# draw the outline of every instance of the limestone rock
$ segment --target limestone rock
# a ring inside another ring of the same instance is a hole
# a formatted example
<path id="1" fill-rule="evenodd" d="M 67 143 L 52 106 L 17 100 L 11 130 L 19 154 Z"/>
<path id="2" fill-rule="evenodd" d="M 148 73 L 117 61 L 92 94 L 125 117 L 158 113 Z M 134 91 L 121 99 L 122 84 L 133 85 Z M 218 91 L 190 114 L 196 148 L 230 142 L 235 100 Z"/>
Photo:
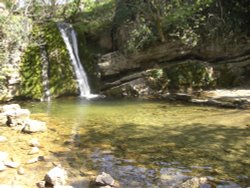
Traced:
<path id="1" fill-rule="evenodd" d="M 32 147 L 31 152 L 30 150 L 28 154 L 31 155 L 39 153 L 39 148 L 37 147 Z"/>
<path id="2" fill-rule="evenodd" d="M 15 109 L 11 109 L 6 111 L 5 110 L 4 115 L 6 115 L 7 119 L 7 125 L 10 126 L 14 126 L 21 125 L 25 123 L 25 121 L 29 120 L 30 115 L 30 111 L 27 109 L 21 109 L 13 110 Z"/>
<path id="3" fill-rule="evenodd" d="M 7 117 L 2 113 L 0 113 L 0 127 L 2 125 L 6 125 L 7 119 Z"/>
<path id="4" fill-rule="evenodd" d="M 35 163 L 39 161 L 38 157 L 34 158 L 33 158 L 27 161 L 27 164 L 31 164 Z"/>
<path id="5" fill-rule="evenodd" d="M 20 163 L 19 162 L 7 161 L 3 163 L 5 164 L 5 166 L 12 168 L 16 168 L 20 166 Z"/>
<path id="6" fill-rule="evenodd" d="M 26 133 L 29 133 L 42 132 L 46 131 L 47 127 L 46 128 L 46 123 L 41 121 L 35 120 L 29 120 L 25 122 L 25 126 L 22 131 Z"/>
<path id="7" fill-rule="evenodd" d="M 18 104 L 12 104 L 8 105 L 3 105 L 1 109 L 1 112 L 5 112 L 11 110 L 17 110 L 21 109 L 20 105 Z"/>
<path id="8" fill-rule="evenodd" d="M 8 153 L 0 151 L 0 162 L 4 162 L 8 157 L 9 156 Z"/>
<path id="9" fill-rule="evenodd" d="M 198 178 L 199 177 L 194 177 L 186 181 L 177 187 L 182 188 L 190 188 L 197 187 L 201 187 L 207 183 L 208 179 L 206 177 L 202 177 Z"/>
<path id="10" fill-rule="evenodd" d="M 33 138 L 29 141 L 29 145 L 33 147 L 40 147 L 40 144 L 38 140 L 39 139 Z"/>
<path id="11" fill-rule="evenodd" d="M 0 172 L 4 171 L 6 168 L 6 167 L 3 162 L 0 162 Z"/>
<path id="12" fill-rule="evenodd" d="M 61 167 L 55 167 L 49 171 L 45 176 L 44 180 L 47 181 L 45 182 L 54 186 L 62 186 L 66 184 L 66 181 L 68 177 L 67 176 L 67 172 Z"/>
<path id="13" fill-rule="evenodd" d="M 45 186 L 46 182 L 44 181 L 38 181 L 40 182 L 36 183 L 37 187 L 40 188 L 45 188 Z"/>
<path id="14" fill-rule="evenodd" d="M 20 175 L 24 175 L 25 173 L 25 171 L 23 167 L 19 167 L 17 171 L 18 174 Z"/>
<path id="15" fill-rule="evenodd" d="M 0 144 L 2 142 L 6 142 L 7 140 L 8 139 L 4 136 L 0 136 Z"/>
<path id="16" fill-rule="evenodd" d="M 115 182 L 115 180 L 111 177 L 112 176 L 104 172 L 102 172 L 102 174 L 97 176 L 95 182 L 97 185 L 103 186 L 107 186 L 111 185 L 109 186 L 114 186 Z"/>

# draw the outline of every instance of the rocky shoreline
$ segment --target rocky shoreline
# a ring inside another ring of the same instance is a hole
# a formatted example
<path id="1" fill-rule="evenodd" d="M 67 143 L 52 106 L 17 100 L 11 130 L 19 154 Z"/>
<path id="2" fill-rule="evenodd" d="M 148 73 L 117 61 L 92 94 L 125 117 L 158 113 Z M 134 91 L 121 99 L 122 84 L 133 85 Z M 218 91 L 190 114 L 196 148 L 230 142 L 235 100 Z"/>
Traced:
<path id="1" fill-rule="evenodd" d="M 211 106 L 225 108 L 229 108 L 236 109 L 234 108 L 241 109 L 249 109 L 250 107 L 250 90 L 240 90 L 236 89 L 234 90 L 217 90 L 203 91 L 190 94 L 184 93 L 179 93 L 169 94 L 163 97 L 164 98 L 173 101 L 178 101 L 185 102 L 197 105 Z"/>

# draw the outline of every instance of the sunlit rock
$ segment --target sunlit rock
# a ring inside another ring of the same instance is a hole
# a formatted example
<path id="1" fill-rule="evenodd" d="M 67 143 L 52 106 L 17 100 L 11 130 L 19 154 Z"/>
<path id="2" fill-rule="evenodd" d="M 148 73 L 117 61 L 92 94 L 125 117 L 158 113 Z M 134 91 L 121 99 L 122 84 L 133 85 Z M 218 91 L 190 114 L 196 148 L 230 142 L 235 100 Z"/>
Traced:
<path id="1" fill-rule="evenodd" d="M 17 171 L 18 174 L 20 175 L 24 175 L 25 173 L 25 171 L 23 167 L 19 167 Z"/>
<path id="2" fill-rule="evenodd" d="M 4 152 L 0 151 L 0 162 L 4 162 L 8 157 L 9 156 L 7 152 Z"/>
<path id="3" fill-rule="evenodd" d="M 3 163 L 5 164 L 5 166 L 12 168 L 16 168 L 20 166 L 20 163 L 18 162 L 11 161 L 7 161 Z"/>
<path id="4" fill-rule="evenodd" d="M 27 164 L 31 164 L 35 163 L 39 161 L 38 157 L 34 157 L 36 158 L 33 158 L 27 161 Z"/>
<path id="5" fill-rule="evenodd" d="M 30 111 L 27 109 L 11 109 L 13 110 L 8 110 L 3 113 L 6 115 L 7 119 L 7 125 L 10 126 L 14 126 L 21 125 L 25 123 L 25 121 L 29 120 L 30 115 Z"/>
<path id="6" fill-rule="evenodd" d="M 12 104 L 8 105 L 3 105 L 1 108 L 1 112 L 5 112 L 11 110 L 17 110 L 21 109 L 20 105 L 18 104 Z"/>
<path id="7" fill-rule="evenodd" d="M 37 147 L 32 147 L 30 151 L 29 150 L 28 154 L 31 155 L 39 153 L 39 148 Z"/>
<path id="8" fill-rule="evenodd" d="M 68 179 L 67 172 L 61 167 L 55 167 L 49 171 L 45 176 L 44 181 L 45 179 L 46 183 L 50 184 L 54 186 L 61 186 L 66 185 L 67 177 Z"/>
<path id="9" fill-rule="evenodd" d="M 25 122 L 25 125 L 22 131 L 26 133 L 44 132 L 46 131 L 47 127 L 46 128 L 46 123 L 41 121 L 35 120 L 29 120 Z"/>
<path id="10" fill-rule="evenodd" d="M 186 181 L 177 187 L 182 188 L 186 188 L 201 187 L 205 187 L 206 182 L 207 184 L 208 179 L 206 177 L 202 177 L 198 178 L 199 177 L 194 177 Z"/>
<path id="11" fill-rule="evenodd" d="M 8 139 L 4 136 L 0 136 L 0 144 L 2 142 L 6 142 L 7 140 Z"/>
<path id="12" fill-rule="evenodd" d="M 115 180 L 111 177 L 112 176 L 104 172 L 102 172 L 102 174 L 97 176 L 95 182 L 96 185 L 105 186 L 114 186 L 115 184 Z"/>
<path id="13" fill-rule="evenodd" d="M 5 169 L 6 171 L 6 167 L 3 162 L 0 162 L 0 172 L 4 171 Z"/>
<path id="14" fill-rule="evenodd" d="M 2 113 L 0 113 L 0 127 L 2 125 L 6 125 L 7 119 L 7 117 Z"/>
<path id="15" fill-rule="evenodd" d="M 39 139 L 33 138 L 29 141 L 29 145 L 33 147 L 40 147 L 41 146 L 38 140 Z"/>

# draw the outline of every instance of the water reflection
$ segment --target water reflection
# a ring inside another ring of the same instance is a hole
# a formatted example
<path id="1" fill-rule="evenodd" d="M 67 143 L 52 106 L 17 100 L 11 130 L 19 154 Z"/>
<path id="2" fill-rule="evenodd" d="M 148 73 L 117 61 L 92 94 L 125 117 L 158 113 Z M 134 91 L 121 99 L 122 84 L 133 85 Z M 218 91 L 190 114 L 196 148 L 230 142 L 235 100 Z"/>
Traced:
<path id="1" fill-rule="evenodd" d="M 56 143 L 60 145 L 59 149 L 55 146 L 53 154 L 71 168 L 76 170 L 84 167 L 84 172 L 94 170 L 98 173 L 103 171 L 109 173 L 125 187 L 173 187 L 190 177 L 197 176 L 201 176 L 212 177 L 210 184 L 222 187 L 229 186 L 239 186 L 230 182 L 230 181 L 238 183 L 245 187 L 250 184 L 250 170 L 248 167 L 250 163 L 249 151 L 250 141 L 250 136 L 249 129 L 246 129 L 246 120 L 249 120 L 249 112 L 247 111 L 218 109 L 214 108 L 200 107 L 169 104 L 162 102 L 127 101 L 123 100 L 117 101 L 100 100 L 90 101 L 90 100 L 73 99 L 52 101 L 49 107 L 41 103 L 25 104 L 33 112 L 39 113 L 43 112 L 48 114 L 49 129 L 54 129 L 56 132 L 50 132 L 52 137 L 56 135 L 57 139 Z M 221 180 L 229 180 L 222 183 Z"/>

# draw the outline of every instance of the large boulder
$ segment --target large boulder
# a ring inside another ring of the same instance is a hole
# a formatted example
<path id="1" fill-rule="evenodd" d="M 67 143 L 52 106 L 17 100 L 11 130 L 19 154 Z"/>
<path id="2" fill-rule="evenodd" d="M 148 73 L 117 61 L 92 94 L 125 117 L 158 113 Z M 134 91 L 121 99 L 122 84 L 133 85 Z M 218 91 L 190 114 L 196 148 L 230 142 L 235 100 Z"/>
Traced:
<path id="1" fill-rule="evenodd" d="M 12 104 L 8 105 L 3 105 L 0 109 L 1 112 L 5 112 L 11 110 L 17 110 L 21 109 L 20 105 L 18 104 Z"/>
<path id="2" fill-rule="evenodd" d="M 55 186 L 62 186 L 66 185 L 67 177 L 68 179 L 67 173 L 62 167 L 58 166 L 56 167 L 55 167 L 48 172 L 45 176 L 44 181 L 45 179 L 46 184 L 49 184 Z"/>
<path id="3" fill-rule="evenodd" d="M 2 113 L 0 114 L 0 119 L 3 119 L 8 126 L 14 126 L 23 125 L 25 121 L 29 119 L 30 115 L 30 111 L 27 109 L 21 109 L 20 105 L 16 104 L 9 104 L 11 105 L 6 105 L 2 106 L 0 110 Z M 5 115 L 5 119 L 1 117 L 4 117 Z M 7 122 L 6 120 L 7 117 Z"/>
<path id="4" fill-rule="evenodd" d="M 3 113 L 7 116 L 7 125 L 10 126 L 15 126 L 22 125 L 26 122 L 25 121 L 29 120 L 30 115 L 30 111 L 27 109 L 20 109 L 16 110 L 9 110 Z"/>
<path id="5" fill-rule="evenodd" d="M 2 125 L 6 125 L 7 119 L 7 117 L 2 113 L 0 113 L 0 127 Z"/>
<path id="6" fill-rule="evenodd" d="M 25 123 L 24 128 L 22 130 L 23 132 L 28 133 L 43 132 L 45 132 L 47 128 L 46 125 L 46 123 L 41 121 L 35 120 L 27 120 Z"/>

